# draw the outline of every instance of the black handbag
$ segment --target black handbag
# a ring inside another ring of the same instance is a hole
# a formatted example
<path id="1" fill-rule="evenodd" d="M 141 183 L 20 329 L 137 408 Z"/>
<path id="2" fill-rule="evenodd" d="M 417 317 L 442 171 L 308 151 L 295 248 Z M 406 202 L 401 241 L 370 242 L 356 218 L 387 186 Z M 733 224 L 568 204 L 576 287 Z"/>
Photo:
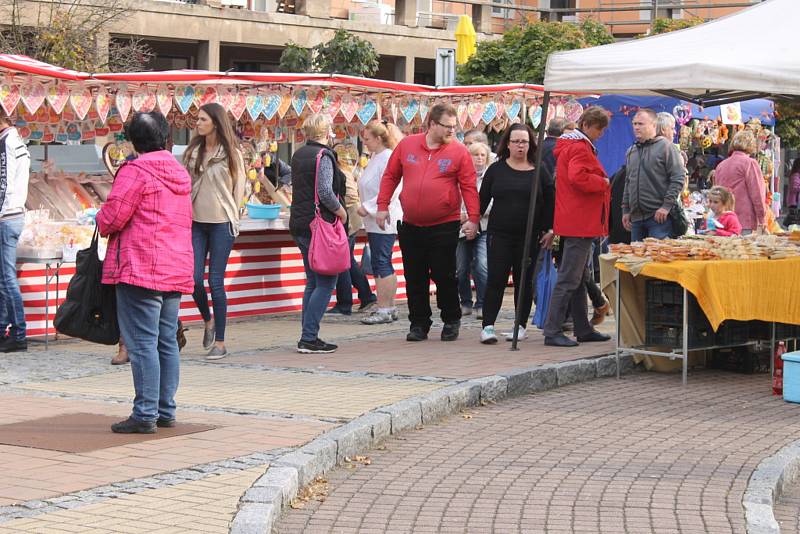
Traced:
<path id="1" fill-rule="evenodd" d="M 669 217 L 671 221 L 672 231 L 672 237 L 677 238 L 683 236 L 687 233 L 689 226 L 689 222 L 681 205 L 679 199 L 673 206 L 669 214 Z"/>
<path id="2" fill-rule="evenodd" d="M 91 244 L 88 248 L 78 252 L 76 256 L 76 271 L 68 285 L 65 301 L 58 307 L 54 321 L 54 326 L 59 333 L 97 343 L 113 346 L 119 342 L 120 334 L 117 316 L 115 286 L 102 284 L 103 263 L 98 256 L 99 231 L 96 227 Z"/>

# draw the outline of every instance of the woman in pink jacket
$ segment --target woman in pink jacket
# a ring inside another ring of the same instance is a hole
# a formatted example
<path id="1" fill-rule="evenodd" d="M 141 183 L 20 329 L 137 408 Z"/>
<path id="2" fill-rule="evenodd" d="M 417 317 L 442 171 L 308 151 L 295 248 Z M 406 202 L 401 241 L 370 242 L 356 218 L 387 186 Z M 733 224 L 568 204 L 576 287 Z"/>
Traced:
<path id="1" fill-rule="evenodd" d="M 742 130 L 734 135 L 731 146 L 732 152 L 728 158 L 720 163 L 716 168 L 714 184 L 728 189 L 733 195 L 735 199 L 735 212 L 742 226 L 742 235 L 747 235 L 765 226 L 766 214 L 766 184 L 759 165 L 750 155 L 755 154 L 757 149 L 756 140 L 754 134 L 748 130 Z"/>
<path id="2" fill-rule="evenodd" d="M 191 179 L 187 172 L 165 148 L 169 130 L 168 122 L 160 112 L 135 114 L 125 131 L 140 157 L 123 165 L 118 171 L 109 197 L 96 218 L 101 235 L 110 237 L 104 265 L 103 283 L 116 285 L 118 317 L 121 336 L 127 345 L 132 370 L 135 392 L 133 411 L 128 419 L 112 425 L 112 431 L 118 433 L 154 433 L 157 427 L 171 427 L 175 425 L 176 413 L 175 395 L 179 378 L 179 351 L 176 335 L 181 294 L 191 294 L 194 286 L 193 277 Z"/>

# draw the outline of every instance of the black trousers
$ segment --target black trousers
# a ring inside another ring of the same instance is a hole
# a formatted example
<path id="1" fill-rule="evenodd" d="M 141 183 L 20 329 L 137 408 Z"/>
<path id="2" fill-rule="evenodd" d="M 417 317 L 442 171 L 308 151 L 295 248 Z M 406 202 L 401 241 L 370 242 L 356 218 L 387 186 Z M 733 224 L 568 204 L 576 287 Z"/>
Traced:
<path id="1" fill-rule="evenodd" d="M 487 255 L 488 271 L 483 310 L 483 326 L 494 325 L 502 303 L 510 272 L 513 280 L 515 310 L 522 310 L 522 321 L 520 325 L 525 327 L 530 316 L 533 299 L 534 273 L 539 250 L 538 242 L 534 241 L 531 246 L 529 256 L 530 262 L 527 268 L 527 282 L 523 288 L 521 301 L 518 301 L 519 288 L 522 280 L 522 265 L 524 241 L 524 236 L 509 234 L 490 232 L 487 237 Z"/>
<path id="2" fill-rule="evenodd" d="M 438 225 L 423 227 L 402 222 L 398 223 L 398 237 L 402 254 L 411 327 L 421 327 L 426 331 L 430 330 L 432 312 L 430 304 L 430 282 L 432 279 L 436 286 L 437 305 L 441 313 L 441 318 L 444 323 L 453 323 L 461 320 L 461 312 L 457 286 L 456 267 L 456 252 L 460 225 L 458 220 Z"/>

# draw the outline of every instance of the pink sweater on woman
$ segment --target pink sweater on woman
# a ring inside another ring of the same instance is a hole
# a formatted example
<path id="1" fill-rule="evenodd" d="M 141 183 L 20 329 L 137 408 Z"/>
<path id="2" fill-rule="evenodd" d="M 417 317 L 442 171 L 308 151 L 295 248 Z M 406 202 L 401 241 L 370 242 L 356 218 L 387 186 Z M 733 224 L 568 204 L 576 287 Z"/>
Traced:
<path id="1" fill-rule="evenodd" d="M 128 284 L 158 291 L 176 291 L 190 294 L 194 288 L 193 275 L 194 261 L 191 234 L 192 220 L 191 179 L 185 168 L 177 162 L 170 152 L 159 151 L 142 154 L 137 160 L 126 163 L 119 169 L 107 200 L 97 215 L 96 219 L 101 235 L 110 237 L 103 268 L 103 284 Z"/>
<path id="2" fill-rule="evenodd" d="M 714 185 L 724 186 L 733 193 L 735 200 L 735 212 L 744 230 L 754 230 L 760 225 L 764 225 L 766 218 L 766 185 L 758 163 L 742 151 L 735 151 L 716 167 Z"/>

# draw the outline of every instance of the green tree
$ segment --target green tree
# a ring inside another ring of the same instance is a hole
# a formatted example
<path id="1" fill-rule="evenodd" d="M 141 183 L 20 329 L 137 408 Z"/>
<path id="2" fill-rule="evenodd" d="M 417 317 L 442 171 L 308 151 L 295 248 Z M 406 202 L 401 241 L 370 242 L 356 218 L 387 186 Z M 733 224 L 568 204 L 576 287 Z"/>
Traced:
<path id="1" fill-rule="evenodd" d="M 311 51 L 290 41 L 287 44 L 280 57 L 279 71 L 283 72 L 298 73 L 310 72 L 312 70 Z"/>
<path id="2" fill-rule="evenodd" d="M 695 26 L 705 22 L 703 18 L 697 17 L 692 17 L 683 19 L 659 18 L 653 21 L 653 25 L 651 35 L 667 33 Z M 641 37 L 646 37 L 646 35 L 642 35 Z"/>
<path id="3" fill-rule="evenodd" d="M 781 139 L 782 147 L 800 148 L 800 103 L 778 101 L 776 104 L 776 125 L 775 129 L 776 133 Z"/>
<path id="4" fill-rule="evenodd" d="M 101 3 L 91 0 L 46 0 L 33 3 L 20 0 L 0 0 L 0 18 L 5 26 L 0 35 L 0 52 L 26 55 L 42 61 L 66 68 L 90 72 L 121 71 L 141 71 L 153 56 L 152 50 L 139 39 L 112 40 L 105 48 L 102 44 L 105 27 L 110 23 L 123 19 L 133 11 L 129 0 L 107 0 Z"/>
<path id="5" fill-rule="evenodd" d="M 314 54 L 313 62 L 316 72 L 335 73 L 369 77 L 377 73 L 379 56 L 370 42 L 356 36 L 343 29 L 339 29 L 330 41 L 318 45 L 313 48 Z"/>
<path id="6" fill-rule="evenodd" d="M 556 51 L 576 49 L 610 43 L 614 40 L 604 25 L 589 18 L 580 25 L 568 23 L 537 21 L 528 19 L 523 25 L 517 26 L 504 33 L 500 40 L 482 41 L 478 43 L 476 52 L 465 65 L 461 66 L 457 72 L 457 81 L 461 84 L 487 84 L 517 82 L 534 83 L 542 83 L 548 54 Z"/>

